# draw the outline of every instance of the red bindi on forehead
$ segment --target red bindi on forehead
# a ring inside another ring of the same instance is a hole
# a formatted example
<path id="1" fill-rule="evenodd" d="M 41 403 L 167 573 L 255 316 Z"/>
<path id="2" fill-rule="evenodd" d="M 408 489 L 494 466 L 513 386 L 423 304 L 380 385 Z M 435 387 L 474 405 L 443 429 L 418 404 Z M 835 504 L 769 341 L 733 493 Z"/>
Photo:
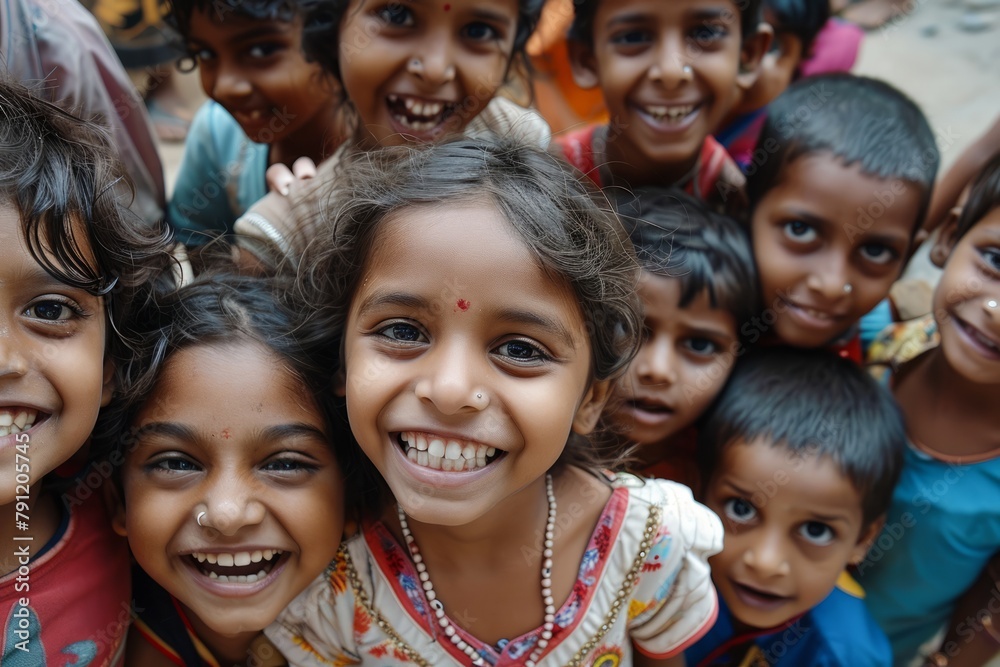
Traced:
<path id="1" fill-rule="evenodd" d="M 472 303 L 464 299 L 459 299 L 456 303 L 456 307 L 460 310 L 464 312 L 468 310 Z"/>
<path id="2" fill-rule="evenodd" d="M 446 12 L 450 11 L 451 7 L 452 6 L 448 3 L 445 3 L 443 6 L 443 10 Z"/>

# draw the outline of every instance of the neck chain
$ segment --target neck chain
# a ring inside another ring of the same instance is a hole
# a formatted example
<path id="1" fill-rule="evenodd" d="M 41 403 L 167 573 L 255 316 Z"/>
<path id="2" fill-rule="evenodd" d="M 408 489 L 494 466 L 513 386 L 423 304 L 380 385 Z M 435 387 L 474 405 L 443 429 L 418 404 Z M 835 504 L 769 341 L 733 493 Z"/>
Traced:
<path id="1" fill-rule="evenodd" d="M 546 474 L 546 491 L 548 503 L 548 511 L 543 544 L 541 575 L 541 589 L 544 607 L 544 622 L 541 635 L 534 649 L 525 663 L 525 667 L 533 667 L 551 639 L 554 626 L 555 607 L 552 595 L 552 564 L 554 533 L 556 514 L 556 502 L 551 474 Z M 444 633 L 454 645 L 472 659 L 472 665 L 481 666 L 486 664 L 477 650 L 462 639 L 445 614 L 443 605 L 437 597 L 415 540 L 409 528 L 406 516 L 402 508 L 397 505 L 400 527 L 426 596 Z"/>

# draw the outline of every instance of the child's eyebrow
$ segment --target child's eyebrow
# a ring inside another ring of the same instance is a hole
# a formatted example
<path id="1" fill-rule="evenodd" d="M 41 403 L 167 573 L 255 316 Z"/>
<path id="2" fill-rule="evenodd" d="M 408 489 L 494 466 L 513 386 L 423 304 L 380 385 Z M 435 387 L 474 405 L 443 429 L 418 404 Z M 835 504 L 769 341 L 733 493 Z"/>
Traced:
<path id="1" fill-rule="evenodd" d="M 723 478 L 720 481 L 723 487 L 728 487 L 727 492 L 733 492 L 737 495 L 743 496 L 749 498 L 754 495 L 754 491 L 745 489 L 738 484 L 729 479 Z"/>
<path id="2" fill-rule="evenodd" d="M 482 20 L 508 25 L 514 22 L 510 16 L 501 12 L 497 12 L 485 7 L 475 7 L 472 12 L 472 16 Z"/>
<path id="3" fill-rule="evenodd" d="M 639 13 L 632 13 L 615 16 L 608 23 L 608 27 L 614 27 L 618 25 L 628 25 L 643 22 L 648 18 L 644 15 Z"/>
<path id="4" fill-rule="evenodd" d="M 909 234 L 902 233 L 896 234 L 877 233 L 873 232 L 864 236 L 863 239 L 866 243 L 877 242 L 887 245 L 902 244 L 908 244 L 911 238 Z"/>
<path id="5" fill-rule="evenodd" d="M 430 302 L 422 297 L 407 293 L 401 292 L 390 292 L 388 293 L 374 294 L 367 300 L 362 305 L 359 309 L 359 315 L 363 316 L 368 314 L 372 311 L 388 306 L 398 306 L 403 308 L 419 310 L 430 308 Z"/>
<path id="6" fill-rule="evenodd" d="M 312 425 L 300 422 L 272 425 L 263 429 L 255 440 L 266 442 L 285 440 L 302 437 L 313 438 L 325 443 L 329 443 L 329 437 L 324 432 Z M 188 426 L 174 422 L 149 422 L 139 427 L 139 434 L 143 436 L 150 435 L 161 435 L 173 439 L 188 442 L 194 442 L 200 439 L 196 431 Z"/>
<path id="7" fill-rule="evenodd" d="M 61 291 L 70 290 L 77 292 L 89 294 L 85 289 L 68 284 L 51 275 L 41 267 L 37 265 L 31 268 L 26 268 L 15 275 L 13 281 L 8 281 L 0 280 L 0 286 L 7 285 L 12 283 L 19 284 L 27 288 Z"/>
<path id="8" fill-rule="evenodd" d="M 298 422 L 271 426 L 264 429 L 261 434 L 261 439 L 265 441 L 277 441 L 303 437 L 319 440 L 325 444 L 329 444 L 330 440 L 329 436 L 321 430 L 312 425 L 304 423 Z"/>
<path id="9" fill-rule="evenodd" d="M 258 26 L 255 26 L 237 34 L 233 39 L 234 42 L 240 42 L 249 41 L 265 37 L 284 36 L 288 31 L 284 26 L 278 25 L 269 22 L 265 22 Z"/>
<path id="10" fill-rule="evenodd" d="M 570 350 L 575 350 L 576 346 L 570 332 L 559 321 L 531 311 L 516 309 L 502 309 L 496 313 L 497 319 L 502 322 L 537 327 L 559 338 Z"/>
<path id="11" fill-rule="evenodd" d="M 730 338 L 735 336 L 728 328 L 718 327 L 708 327 L 701 325 L 696 326 L 690 326 L 688 329 L 688 335 L 694 335 L 706 337 L 711 337 Z"/>
<path id="12" fill-rule="evenodd" d="M 162 435 L 173 439 L 185 441 L 194 441 L 196 436 L 193 430 L 183 425 L 171 422 L 149 422 L 139 427 L 137 435 L 141 436 L 154 435 Z"/>
<path id="13" fill-rule="evenodd" d="M 824 514 L 820 512 L 810 511 L 814 520 L 825 523 L 849 523 L 850 519 L 847 515 L 839 514 Z"/>
<path id="14" fill-rule="evenodd" d="M 832 222 L 811 212 L 796 208 L 790 208 L 792 209 L 780 211 L 780 216 L 782 221 L 792 220 L 796 220 L 818 226 L 830 226 Z"/>
<path id="15" fill-rule="evenodd" d="M 698 7 L 690 11 L 690 16 L 698 20 L 716 20 L 732 18 L 734 14 L 729 8 L 712 8 Z"/>

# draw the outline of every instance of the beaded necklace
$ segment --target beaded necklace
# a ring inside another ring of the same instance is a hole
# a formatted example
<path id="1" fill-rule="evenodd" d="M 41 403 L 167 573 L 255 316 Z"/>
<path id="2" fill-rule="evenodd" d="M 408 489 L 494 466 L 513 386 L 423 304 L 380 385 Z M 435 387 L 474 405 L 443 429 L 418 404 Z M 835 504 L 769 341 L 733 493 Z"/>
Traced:
<path id="1" fill-rule="evenodd" d="M 552 595 L 552 563 L 556 509 L 556 502 L 551 474 L 546 473 L 546 491 L 548 503 L 548 513 L 544 536 L 541 573 L 541 584 L 543 603 L 545 607 L 544 622 L 540 639 L 525 663 L 525 667 L 533 667 L 551 639 L 554 626 L 555 607 Z M 436 595 L 415 539 L 410 531 L 405 513 L 398 504 L 397 509 L 401 530 L 427 598 L 444 633 L 454 645 L 472 660 L 472 665 L 478 667 L 486 664 L 477 650 L 462 639 L 445 614 L 443 605 Z"/>

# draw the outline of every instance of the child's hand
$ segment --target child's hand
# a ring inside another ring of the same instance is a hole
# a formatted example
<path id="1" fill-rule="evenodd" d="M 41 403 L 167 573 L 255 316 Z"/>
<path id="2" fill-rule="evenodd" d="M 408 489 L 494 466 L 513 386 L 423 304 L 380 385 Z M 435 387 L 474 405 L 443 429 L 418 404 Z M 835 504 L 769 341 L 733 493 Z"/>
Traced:
<path id="1" fill-rule="evenodd" d="M 291 189 L 296 183 L 314 177 L 317 172 L 316 164 L 309 157 L 300 157 L 293 164 L 291 170 L 283 163 L 271 165 L 266 171 L 266 181 L 270 192 L 276 192 L 283 196 L 288 196 Z"/>
<path id="2" fill-rule="evenodd" d="M 319 185 L 314 179 L 319 170 L 311 159 L 303 157 L 294 162 L 290 171 L 284 164 L 271 165 L 266 172 L 266 180 L 271 191 L 247 210 L 234 224 L 237 245 L 267 263 L 276 264 L 286 259 L 296 262 L 310 241 L 315 235 L 315 215 L 311 215 L 312 207 L 304 206 Z"/>

